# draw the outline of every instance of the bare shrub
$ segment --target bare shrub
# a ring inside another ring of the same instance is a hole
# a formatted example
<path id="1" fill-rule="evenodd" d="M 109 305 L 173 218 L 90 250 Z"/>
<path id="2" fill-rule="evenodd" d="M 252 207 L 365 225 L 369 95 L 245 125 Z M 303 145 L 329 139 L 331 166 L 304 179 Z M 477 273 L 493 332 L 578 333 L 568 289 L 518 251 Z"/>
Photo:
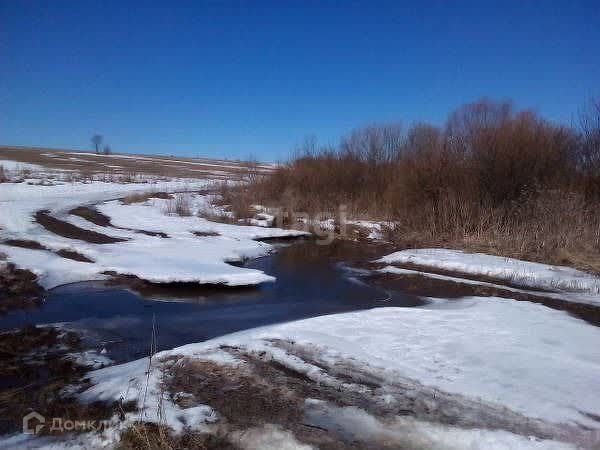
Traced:
<path id="1" fill-rule="evenodd" d="M 179 194 L 175 194 L 174 198 L 168 200 L 165 205 L 163 212 L 169 215 L 192 216 L 192 201 L 190 193 L 181 193 Z"/>
<path id="2" fill-rule="evenodd" d="M 255 198 L 252 192 L 248 189 L 248 185 L 232 185 L 226 182 L 223 182 L 218 185 L 217 191 L 222 205 L 226 205 L 228 210 L 231 212 L 236 219 L 247 219 L 253 217 L 254 213 L 252 206 L 255 202 Z M 257 178 L 249 186 L 258 186 L 261 182 L 259 178 Z"/>
<path id="3" fill-rule="evenodd" d="M 416 124 L 403 133 L 399 125 L 374 125 L 354 131 L 341 139 L 338 147 L 318 147 L 314 139 L 309 139 L 296 153 L 296 158 L 239 189 L 231 189 L 227 194 L 229 204 L 249 205 L 250 201 L 294 211 L 335 213 L 340 204 L 347 205 L 349 216 L 391 221 L 396 224 L 387 234 L 402 245 L 447 245 L 485 247 L 490 251 L 537 259 L 559 261 L 563 259 L 574 261 L 586 256 L 586 267 L 594 266 L 600 248 L 598 208 L 600 204 L 600 102 L 593 103 L 583 116 L 578 128 L 568 128 L 552 124 L 530 111 L 516 111 L 510 102 L 493 102 L 485 99 L 462 107 L 451 113 L 444 127 Z"/>
<path id="4" fill-rule="evenodd" d="M 121 202 L 126 205 L 136 203 L 141 203 L 146 201 L 151 198 L 168 199 L 173 199 L 174 195 L 167 192 L 147 191 L 149 192 L 135 193 L 131 194 L 121 199 Z"/>
<path id="5" fill-rule="evenodd" d="M 583 191 L 588 199 L 600 200 L 600 98 L 590 102 L 580 115 L 578 127 L 579 133 L 579 144 L 576 156 L 576 162 L 580 177 L 579 180 Z"/>

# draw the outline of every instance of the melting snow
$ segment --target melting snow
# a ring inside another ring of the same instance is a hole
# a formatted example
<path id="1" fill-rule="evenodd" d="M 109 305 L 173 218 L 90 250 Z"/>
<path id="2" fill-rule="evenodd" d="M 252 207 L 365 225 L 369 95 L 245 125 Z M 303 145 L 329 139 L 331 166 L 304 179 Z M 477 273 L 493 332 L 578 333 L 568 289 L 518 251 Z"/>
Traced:
<path id="1" fill-rule="evenodd" d="M 468 253 L 458 250 L 436 249 L 415 249 L 399 251 L 383 257 L 375 262 L 394 264 L 404 264 L 409 263 L 421 266 L 495 278 L 525 287 L 538 288 L 585 294 L 578 299 L 571 297 L 574 301 L 600 304 L 600 278 L 572 268 L 531 262 L 510 258 L 477 253 Z"/>

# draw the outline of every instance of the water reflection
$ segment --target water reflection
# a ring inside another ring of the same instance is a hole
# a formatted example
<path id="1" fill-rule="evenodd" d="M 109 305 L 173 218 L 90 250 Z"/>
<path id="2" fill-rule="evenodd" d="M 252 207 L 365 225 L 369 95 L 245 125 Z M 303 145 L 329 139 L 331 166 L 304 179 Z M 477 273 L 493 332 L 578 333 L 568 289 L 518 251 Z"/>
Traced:
<path id="1" fill-rule="evenodd" d="M 147 355 L 153 317 L 158 321 L 158 349 L 165 349 L 249 328 L 331 313 L 342 312 L 381 306 L 415 306 L 423 303 L 417 297 L 388 291 L 383 288 L 357 282 L 343 264 L 369 260 L 386 253 L 383 247 L 341 241 L 324 247 L 307 241 L 282 248 L 272 255 L 248 262 L 245 266 L 258 269 L 277 278 L 276 283 L 267 283 L 256 288 L 233 289 L 201 288 L 187 284 L 167 287 L 141 284 L 124 287 L 98 282 L 80 283 L 58 288 L 50 292 L 44 305 L 37 311 L 14 311 L 0 319 L 0 330 L 30 324 L 65 322 L 69 328 L 82 330 L 101 347 L 105 346 L 112 358 L 123 361 Z"/>

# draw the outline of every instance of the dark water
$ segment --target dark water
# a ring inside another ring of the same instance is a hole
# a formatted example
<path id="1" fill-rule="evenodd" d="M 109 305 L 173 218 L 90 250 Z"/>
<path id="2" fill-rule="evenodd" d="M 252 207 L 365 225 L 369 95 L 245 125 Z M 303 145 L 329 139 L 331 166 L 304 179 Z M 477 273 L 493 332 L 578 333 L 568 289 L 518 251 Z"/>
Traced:
<path id="1" fill-rule="evenodd" d="M 50 292 L 43 306 L 36 310 L 16 311 L 0 318 L 0 330 L 31 324 L 67 322 L 69 328 L 83 330 L 97 348 L 107 347 L 108 356 L 120 362 L 147 355 L 154 316 L 157 325 L 159 350 L 208 339 L 229 333 L 259 326 L 327 314 L 384 306 L 415 306 L 423 303 L 418 298 L 385 290 L 362 283 L 348 267 L 354 262 L 363 262 L 386 253 L 384 249 L 373 245 L 357 244 L 341 241 L 326 246 L 318 245 L 313 242 L 302 242 L 281 249 L 272 255 L 249 262 L 244 266 L 260 269 L 278 279 L 275 283 L 268 283 L 252 289 L 199 289 L 155 290 L 139 293 L 97 282 L 79 283 L 58 288 Z"/>

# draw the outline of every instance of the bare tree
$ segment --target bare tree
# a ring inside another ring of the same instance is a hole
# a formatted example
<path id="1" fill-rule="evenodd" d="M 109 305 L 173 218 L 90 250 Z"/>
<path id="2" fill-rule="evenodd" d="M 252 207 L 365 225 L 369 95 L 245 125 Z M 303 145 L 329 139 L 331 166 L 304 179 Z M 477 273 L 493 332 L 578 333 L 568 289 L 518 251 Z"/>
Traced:
<path id="1" fill-rule="evenodd" d="M 103 149 L 103 153 L 106 155 L 110 155 L 112 152 L 111 147 L 109 145 L 105 145 Z"/>
<path id="2" fill-rule="evenodd" d="M 97 154 L 100 153 L 100 149 L 103 141 L 103 136 L 98 134 L 94 134 L 91 139 L 92 144 L 94 147 Z"/>

